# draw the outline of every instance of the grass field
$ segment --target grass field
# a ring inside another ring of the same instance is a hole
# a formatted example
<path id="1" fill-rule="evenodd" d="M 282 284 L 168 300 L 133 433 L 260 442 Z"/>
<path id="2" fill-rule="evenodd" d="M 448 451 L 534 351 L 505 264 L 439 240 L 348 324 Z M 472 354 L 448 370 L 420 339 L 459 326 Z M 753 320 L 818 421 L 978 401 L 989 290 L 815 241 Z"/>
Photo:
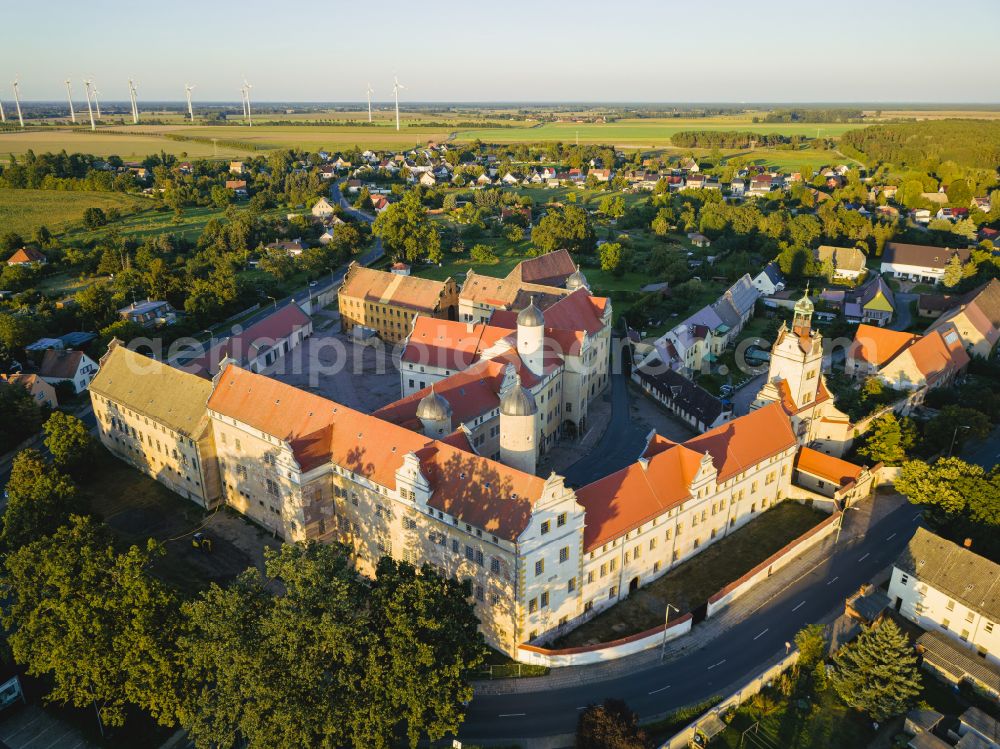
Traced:
<path id="1" fill-rule="evenodd" d="M 107 192 L 83 192 L 0 188 L 0 226 L 5 231 L 13 231 L 29 239 L 38 225 L 44 225 L 54 233 L 59 233 L 80 222 L 86 208 L 96 207 L 106 211 L 111 208 L 117 208 L 124 212 L 147 206 L 149 201 L 119 193 Z"/>

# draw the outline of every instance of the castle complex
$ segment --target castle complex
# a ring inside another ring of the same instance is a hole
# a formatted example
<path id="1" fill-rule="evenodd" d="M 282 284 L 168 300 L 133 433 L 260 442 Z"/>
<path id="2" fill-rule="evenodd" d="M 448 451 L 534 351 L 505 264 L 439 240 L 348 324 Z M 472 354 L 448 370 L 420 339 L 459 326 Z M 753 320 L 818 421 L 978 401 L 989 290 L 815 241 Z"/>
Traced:
<path id="1" fill-rule="evenodd" d="M 800 444 L 825 438 L 820 424 L 838 414 L 818 405 L 822 382 L 805 304 L 776 346 L 771 376 L 752 412 L 679 444 L 650 433 L 643 451 L 632 464 L 587 486 L 571 487 L 558 475 L 536 476 L 539 459 L 556 440 L 570 438 L 584 429 L 590 405 L 609 385 L 611 301 L 591 296 L 582 274 L 560 254 L 499 281 L 527 287 L 489 300 L 479 292 L 489 283 L 473 276 L 477 291 L 459 294 L 460 320 L 414 315 L 400 362 L 402 398 L 369 415 L 225 361 L 212 381 L 176 370 L 112 343 L 90 390 L 103 444 L 116 455 L 208 509 L 222 501 L 288 541 L 314 540 L 344 544 L 359 572 L 370 576 L 382 555 L 436 568 L 444 575 L 467 580 L 484 636 L 492 646 L 513 656 L 520 642 L 543 642 L 618 601 L 788 497 Z"/>

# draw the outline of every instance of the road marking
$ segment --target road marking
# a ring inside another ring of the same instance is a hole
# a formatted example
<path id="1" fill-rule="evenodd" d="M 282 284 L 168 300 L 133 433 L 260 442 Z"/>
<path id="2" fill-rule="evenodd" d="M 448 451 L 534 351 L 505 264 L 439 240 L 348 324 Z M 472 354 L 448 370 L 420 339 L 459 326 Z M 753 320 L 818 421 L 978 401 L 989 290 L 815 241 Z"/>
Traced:
<path id="1" fill-rule="evenodd" d="M 579 711 L 586 710 L 587 708 L 587 706 L 583 706 L 581 707 L 577 707 L 576 710 Z"/>
<path id="2" fill-rule="evenodd" d="M 887 542 L 888 541 L 895 537 L 897 535 L 895 532 L 886 538 Z"/>
<path id="3" fill-rule="evenodd" d="M 798 604 L 792 609 L 793 612 L 797 610 L 805 604 L 805 601 L 803 601 Z"/>
<path id="4" fill-rule="evenodd" d="M 712 669 L 725 663 L 725 659 L 723 659 L 723 660 L 713 665 L 708 667 L 707 670 L 712 670 Z"/>
<path id="5" fill-rule="evenodd" d="M 672 687 L 668 685 L 663 687 L 649 692 L 648 694 L 651 695 L 664 691 Z"/>
<path id="6" fill-rule="evenodd" d="M 510 714 L 501 714 L 497 717 L 522 717 L 526 715 L 525 713 L 514 713 Z"/>
<path id="7" fill-rule="evenodd" d="M 827 582 L 827 586 L 831 585 L 839 579 L 839 576 L 836 576 Z"/>
<path id="8" fill-rule="evenodd" d="M 753 638 L 754 642 L 770 630 L 769 629 L 767 628 Z"/>
<path id="9" fill-rule="evenodd" d="M 922 511 L 921 513 L 917 513 L 912 519 L 913 523 L 919 520 L 922 516 Z"/>
<path id="10" fill-rule="evenodd" d="M 857 561 L 862 562 L 869 556 L 870 556 L 870 553 L 866 553 Z"/>

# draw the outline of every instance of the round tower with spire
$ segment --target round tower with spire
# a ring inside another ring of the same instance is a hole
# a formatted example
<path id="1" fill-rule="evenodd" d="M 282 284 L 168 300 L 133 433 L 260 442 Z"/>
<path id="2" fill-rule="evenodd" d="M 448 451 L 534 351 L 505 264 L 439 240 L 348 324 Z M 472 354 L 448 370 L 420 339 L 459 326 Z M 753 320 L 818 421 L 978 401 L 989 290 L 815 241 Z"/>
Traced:
<path id="1" fill-rule="evenodd" d="M 534 397 L 522 384 L 520 375 L 516 375 L 514 383 L 502 397 L 500 404 L 500 462 L 527 473 L 535 474 L 537 459 L 537 442 L 538 420 L 537 406 Z"/>
<path id="2" fill-rule="evenodd" d="M 452 410 L 450 405 L 444 397 L 437 393 L 433 383 L 430 392 L 420 400 L 417 407 L 416 414 L 422 425 L 424 434 L 429 437 L 440 438 L 452 433 Z"/>
<path id="3" fill-rule="evenodd" d="M 517 317 L 517 353 L 532 374 L 539 376 L 543 373 L 544 365 L 544 334 L 545 324 L 543 312 L 536 306 L 532 295 L 529 305 L 520 311 Z"/>

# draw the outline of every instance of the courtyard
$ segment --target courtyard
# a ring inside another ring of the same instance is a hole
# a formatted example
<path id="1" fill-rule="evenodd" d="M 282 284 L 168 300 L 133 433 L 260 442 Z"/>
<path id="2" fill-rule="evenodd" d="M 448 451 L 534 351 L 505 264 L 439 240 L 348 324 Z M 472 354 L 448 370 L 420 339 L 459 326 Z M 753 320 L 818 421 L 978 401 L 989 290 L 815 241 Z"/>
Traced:
<path id="1" fill-rule="evenodd" d="M 576 647 L 611 641 L 653 628 L 663 623 L 667 603 L 681 610 L 676 616 L 692 611 L 707 602 L 708 598 L 729 583 L 737 579 L 829 515 L 793 501 L 785 501 L 765 512 L 748 524 L 706 547 L 699 554 L 681 564 L 556 641 L 554 647 Z"/>

